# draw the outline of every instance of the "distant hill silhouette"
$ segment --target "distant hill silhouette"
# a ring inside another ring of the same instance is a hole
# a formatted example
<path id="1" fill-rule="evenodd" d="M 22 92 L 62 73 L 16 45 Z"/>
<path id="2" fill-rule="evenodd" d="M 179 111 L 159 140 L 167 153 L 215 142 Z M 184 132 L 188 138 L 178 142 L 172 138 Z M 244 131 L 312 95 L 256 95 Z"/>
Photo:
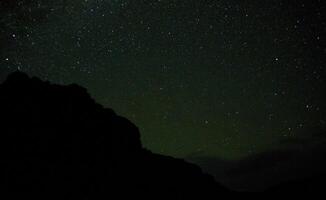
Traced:
<path id="1" fill-rule="evenodd" d="M 265 194 L 268 194 L 269 196 L 280 197 L 278 196 L 287 197 L 302 197 L 300 198 L 307 196 L 310 198 L 317 197 L 326 197 L 325 190 L 325 186 L 326 174 L 319 174 L 318 176 L 314 176 L 307 178 L 297 179 L 299 180 L 288 181 L 280 184 L 265 191 Z"/>
<path id="2" fill-rule="evenodd" d="M 196 157 L 189 157 L 186 159 L 198 164 L 202 167 L 204 172 L 214 175 L 217 180 L 224 185 L 237 191 L 248 191 L 262 193 L 262 192 L 277 195 L 299 196 L 307 194 L 312 194 L 323 193 L 323 189 L 326 185 L 326 147 L 324 141 L 320 141 L 320 143 L 309 146 L 309 145 L 300 148 L 296 148 L 262 152 L 262 153 L 253 155 L 240 160 L 225 160 L 212 157 L 201 157 L 197 155 Z"/>
<path id="3" fill-rule="evenodd" d="M 0 86 L 0 188 L 1 196 L 8 195 L 13 199 L 21 198 L 64 199 L 111 199 L 117 195 L 120 199 L 126 197 L 156 199 L 181 199 L 194 198 L 201 199 L 212 196 L 221 197 L 230 194 L 228 190 L 216 183 L 212 176 L 203 173 L 199 167 L 181 160 L 166 156 L 155 154 L 142 147 L 138 128 L 128 120 L 115 114 L 113 110 L 104 107 L 96 103 L 89 95 L 85 89 L 77 85 L 62 86 L 42 81 L 37 78 L 31 78 L 22 72 L 13 72 Z"/>

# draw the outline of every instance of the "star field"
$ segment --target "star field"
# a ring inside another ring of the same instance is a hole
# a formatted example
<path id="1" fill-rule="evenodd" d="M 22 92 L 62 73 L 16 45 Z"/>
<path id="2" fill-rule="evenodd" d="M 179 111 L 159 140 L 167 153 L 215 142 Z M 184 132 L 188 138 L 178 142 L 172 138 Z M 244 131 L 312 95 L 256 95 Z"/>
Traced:
<path id="1" fill-rule="evenodd" d="M 0 80 L 4 79 L 7 74 L 17 69 L 60 84 L 77 83 L 87 88 L 96 101 L 115 110 L 119 114 L 127 117 L 141 129 L 143 145 L 155 152 L 184 158 L 195 153 L 201 155 L 235 159 L 266 151 L 293 147 L 284 141 L 298 139 L 313 143 L 324 140 L 326 127 L 325 89 L 326 27 L 324 8 L 322 1 L 307 1 L 301 0 L 293 2 L 278 0 L 245 1 L 179 0 L 151 0 L 129 1 L 125 0 L 43 1 L 34 0 L 0 4 L 2 18 L 0 22 Z"/>

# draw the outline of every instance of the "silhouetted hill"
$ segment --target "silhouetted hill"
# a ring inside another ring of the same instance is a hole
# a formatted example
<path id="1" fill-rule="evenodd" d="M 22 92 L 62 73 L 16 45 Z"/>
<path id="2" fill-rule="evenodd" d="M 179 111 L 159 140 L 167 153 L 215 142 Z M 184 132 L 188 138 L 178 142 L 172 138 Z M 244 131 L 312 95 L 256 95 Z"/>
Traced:
<path id="1" fill-rule="evenodd" d="M 77 85 L 62 86 L 42 81 L 37 78 L 31 78 L 20 72 L 14 72 L 0 86 L 0 132 L 0 165 L 0 188 L 2 196 L 8 195 L 13 199 L 21 198 L 64 199 L 84 199 L 111 198 L 116 196 L 123 197 L 158 199 L 195 198 L 201 199 L 212 196 L 220 197 L 229 194 L 228 190 L 216 183 L 211 176 L 203 173 L 199 167 L 179 159 L 152 153 L 142 147 L 138 128 L 128 120 L 115 114 L 113 110 L 104 107 L 96 103 L 89 95 L 85 89 Z"/>
<path id="2" fill-rule="evenodd" d="M 326 144 L 324 140 L 320 140 L 317 144 L 300 146 L 302 148 L 291 148 L 280 150 L 268 151 L 257 154 L 238 160 L 225 160 L 212 157 L 202 157 L 198 156 L 194 157 L 189 157 L 186 159 L 202 167 L 203 171 L 208 173 L 214 175 L 217 180 L 224 185 L 236 191 L 242 191 L 261 192 L 265 191 L 270 194 L 287 194 L 290 196 L 307 194 L 312 193 L 320 193 L 326 185 L 325 181 L 326 179 Z"/>
<path id="3" fill-rule="evenodd" d="M 318 197 L 324 197 L 326 196 L 325 191 L 325 185 L 326 175 L 324 174 L 320 174 L 317 176 L 313 176 L 308 178 L 304 178 L 296 180 L 288 181 L 280 184 L 267 190 L 265 193 L 269 195 L 275 196 L 292 197 L 300 197 L 309 196 L 310 198 L 315 196 Z"/>

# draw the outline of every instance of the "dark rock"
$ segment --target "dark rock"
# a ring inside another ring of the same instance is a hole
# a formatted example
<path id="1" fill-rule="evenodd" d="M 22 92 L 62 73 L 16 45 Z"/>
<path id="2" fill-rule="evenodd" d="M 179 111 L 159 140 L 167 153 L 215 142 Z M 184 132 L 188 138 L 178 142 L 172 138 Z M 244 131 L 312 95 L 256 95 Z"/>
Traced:
<path id="1" fill-rule="evenodd" d="M 114 196 L 138 198 L 165 199 L 205 198 L 211 196 L 222 196 L 228 194 L 228 190 L 216 183 L 211 176 L 203 173 L 199 167 L 179 159 L 152 153 L 142 147 L 138 128 L 128 120 L 115 114 L 113 110 L 104 107 L 96 103 L 89 95 L 85 89 L 77 85 L 62 86 L 42 81 L 37 78 L 30 78 L 25 74 L 18 71 L 8 76 L 7 80 L 0 85 L 0 124 L 1 128 L 0 141 L 0 177 L 0 188 L 2 195 L 10 195 L 13 199 L 17 198 L 68 199 L 85 199 L 110 198 Z"/>

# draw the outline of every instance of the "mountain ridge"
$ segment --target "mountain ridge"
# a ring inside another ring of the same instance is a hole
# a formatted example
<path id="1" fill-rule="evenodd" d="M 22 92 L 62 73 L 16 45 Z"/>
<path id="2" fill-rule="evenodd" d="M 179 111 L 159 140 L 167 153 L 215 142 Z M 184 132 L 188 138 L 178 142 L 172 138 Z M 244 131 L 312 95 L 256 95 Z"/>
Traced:
<path id="1" fill-rule="evenodd" d="M 2 191 L 19 197 L 24 196 L 47 196 L 47 198 L 58 198 L 69 199 L 73 198 L 92 199 L 98 197 L 110 197 L 115 196 L 126 197 L 135 196 L 140 197 L 171 198 L 181 198 L 219 196 L 229 193 L 228 189 L 218 184 L 213 177 L 202 172 L 200 168 L 183 160 L 153 153 L 142 147 L 138 128 L 127 119 L 117 115 L 111 108 L 105 108 L 90 97 L 86 89 L 74 84 L 64 86 L 50 83 L 20 72 L 13 72 L 0 86 L 0 108 L 2 112 L 0 119 L 2 132 L 0 136 L 1 168 L 3 178 L 0 182 Z"/>

